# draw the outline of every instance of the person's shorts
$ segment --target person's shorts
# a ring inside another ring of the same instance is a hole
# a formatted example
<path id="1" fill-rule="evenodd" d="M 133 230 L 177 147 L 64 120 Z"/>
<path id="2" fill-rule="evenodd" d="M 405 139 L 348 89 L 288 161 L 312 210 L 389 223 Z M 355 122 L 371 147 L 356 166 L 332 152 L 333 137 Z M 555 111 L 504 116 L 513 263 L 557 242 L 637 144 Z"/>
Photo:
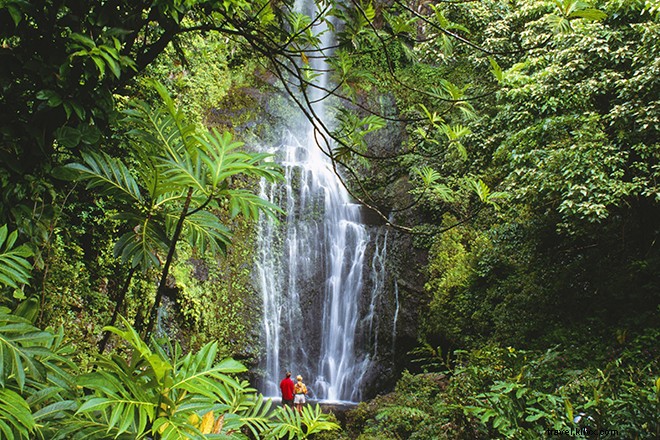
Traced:
<path id="1" fill-rule="evenodd" d="M 296 394 L 294 397 L 294 404 L 304 404 L 306 400 L 304 394 Z"/>

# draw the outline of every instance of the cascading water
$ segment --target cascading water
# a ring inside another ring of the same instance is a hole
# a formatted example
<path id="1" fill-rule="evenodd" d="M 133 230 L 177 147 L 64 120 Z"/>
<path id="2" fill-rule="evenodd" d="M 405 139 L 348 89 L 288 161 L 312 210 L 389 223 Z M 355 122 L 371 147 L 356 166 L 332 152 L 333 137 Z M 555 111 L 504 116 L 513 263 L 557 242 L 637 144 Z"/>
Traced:
<path id="1" fill-rule="evenodd" d="M 273 151 L 282 162 L 286 180 L 284 184 L 270 185 L 262 182 L 261 196 L 282 207 L 285 213 L 279 225 L 267 218 L 260 219 L 256 270 L 263 299 L 263 321 L 266 355 L 262 365 L 266 378 L 261 391 L 266 395 L 279 395 L 278 382 L 285 370 L 301 375 L 316 398 L 334 401 L 346 400 L 355 401 L 361 398 L 360 380 L 368 367 L 369 357 L 356 343 L 362 293 L 364 288 L 365 254 L 370 237 L 366 227 L 361 221 L 360 206 L 352 201 L 333 169 L 332 164 L 317 141 L 311 124 L 300 121 L 294 125 L 302 128 L 289 132 L 282 146 Z M 322 92 L 309 91 L 312 109 L 321 119 L 325 119 L 325 101 Z M 314 1 L 308 0 L 296 3 L 298 10 L 312 16 L 317 10 Z M 331 34 L 324 29 L 316 29 L 326 47 L 332 47 Z M 321 74 L 316 80 L 320 90 L 326 88 L 327 75 Z M 326 70 L 322 64 L 310 66 L 320 72 Z M 311 57 L 310 63 L 320 62 Z"/>

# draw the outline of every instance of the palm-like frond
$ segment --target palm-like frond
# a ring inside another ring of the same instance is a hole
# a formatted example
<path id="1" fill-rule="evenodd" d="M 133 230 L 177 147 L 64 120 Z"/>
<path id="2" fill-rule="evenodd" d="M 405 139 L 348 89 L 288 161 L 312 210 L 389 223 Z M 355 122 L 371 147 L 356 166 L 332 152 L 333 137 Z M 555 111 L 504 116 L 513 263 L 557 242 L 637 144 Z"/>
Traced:
<path id="1" fill-rule="evenodd" d="M 91 439 L 98 440 L 136 440 L 145 436 L 136 437 L 134 432 L 127 432 L 119 433 L 117 428 L 110 428 L 109 426 L 106 412 L 99 412 L 95 415 L 79 414 L 69 417 L 64 421 L 58 424 L 54 424 L 55 428 L 53 431 L 48 431 L 45 438 L 52 440 L 87 440 Z"/>
<path id="2" fill-rule="evenodd" d="M 431 187 L 432 193 L 434 195 L 440 200 L 447 203 L 451 203 L 455 201 L 455 193 L 451 188 L 444 184 L 436 184 Z"/>
<path id="3" fill-rule="evenodd" d="M 468 154 L 466 149 L 461 142 L 461 140 L 463 137 L 472 133 L 469 127 L 464 126 L 461 124 L 456 124 L 452 125 L 446 124 L 441 124 L 441 130 L 445 135 L 449 141 L 450 145 L 454 146 L 460 155 L 462 159 L 467 159 Z"/>
<path id="4" fill-rule="evenodd" d="M 263 178 L 271 182 L 281 179 L 280 165 L 268 160 L 273 156 L 265 153 L 248 153 L 236 150 L 244 144 L 233 140 L 229 132 L 221 134 L 214 128 L 209 132 L 196 138 L 200 146 L 200 156 L 208 170 L 209 182 L 212 188 L 216 188 L 223 182 L 233 176 L 241 174 L 250 177 Z"/>
<path id="5" fill-rule="evenodd" d="M 26 382 L 26 374 L 41 381 L 44 377 L 44 367 L 37 358 L 38 355 L 46 355 L 51 353 L 41 345 L 53 339 L 53 334 L 38 329 L 25 319 L 10 313 L 7 308 L 0 308 L 0 386 L 5 387 L 10 381 L 16 384 L 18 390 L 23 390 Z"/>
<path id="6" fill-rule="evenodd" d="M 231 232 L 219 219 L 216 215 L 208 211 L 199 211 L 185 218 L 183 234 L 186 236 L 188 242 L 199 250 L 203 252 L 208 249 L 215 253 L 220 252 L 224 253 L 227 246 L 231 241 L 232 236 Z"/>
<path id="7" fill-rule="evenodd" d="M 80 377 L 78 384 L 95 392 L 87 396 L 77 412 L 79 428 L 70 431 L 71 435 L 92 430 L 91 422 L 106 425 L 106 432 L 112 432 L 116 435 L 128 434 L 138 438 L 157 432 L 162 439 L 197 439 L 205 435 L 209 438 L 240 438 L 232 433 L 239 433 L 243 427 L 248 427 L 256 436 L 267 427 L 269 416 L 269 405 L 243 382 L 236 380 L 232 375 L 247 370 L 242 364 L 232 359 L 216 362 L 218 351 L 217 343 L 208 343 L 197 352 L 181 355 L 181 349 L 178 345 L 171 349 L 173 357 L 171 361 L 163 348 L 152 350 L 124 320 L 125 329 L 111 327 L 107 328 L 130 344 L 133 349 L 129 362 L 117 356 L 101 356 L 97 362 L 98 370 Z"/>
<path id="8" fill-rule="evenodd" d="M 207 170 L 204 162 L 199 154 L 193 155 L 183 155 L 180 157 L 166 157 L 160 159 L 159 167 L 163 178 L 163 185 L 168 188 L 192 188 L 196 191 L 204 194 L 208 193 Z"/>
<path id="9" fill-rule="evenodd" d="M 304 434 L 302 424 L 302 420 L 298 413 L 288 408 L 279 408 L 276 413 L 274 422 L 271 424 L 271 428 L 266 435 L 266 439 L 285 439 L 301 438 Z"/>
<path id="10" fill-rule="evenodd" d="M 491 190 L 481 179 L 467 178 L 467 184 L 474 192 L 479 198 L 481 202 L 491 205 L 497 209 L 499 209 L 498 201 L 508 198 L 509 194 L 505 192 L 492 192 Z"/>
<path id="11" fill-rule="evenodd" d="M 24 245 L 14 247 L 18 235 L 16 230 L 8 234 L 8 228 L 4 224 L 0 229 L 0 285 L 4 285 L 16 288 L 21 284 L 26 284 L 29 280 L 32 266 L 26 258 L 33 254 L 28 247 Z"/>
<path id="12" fill-rule="evenodd" d="M 29 433 L 32 432 L 35 426 L 35 422 L 28 405 L 21 395 L 9 389 L 0 388 L 0 433 L 0 437 L 11 440 L 16 438 L 25 439 L 29 438 Z"/>
<path id="13" fill-rule="evenodd" d="M 172 111 L 166 107 L 160 106 L 154 107 L 143 101 L 136 100 L 131 103 L 131 107 L 124 112 L 125 116 L 124 121 L 134 127 L 127 133 L 139 142 L 145 154 L 175 158 L 185 155 L 186 146 L 196 131 L 195 125 L 184 123 L 184 114 L 180 111 Z"/>
<path id="14" fill-rule="evenodd" d="M 114 247 L 114 253 L 115 257 L 120 257 L 124 264 L 130 264 L 131 267 L 141 267 L 145 270 L 151 267 L 158 267 L 161 263 L 159 257 L 159 252 L 166 252 L 169 242 L 166 234 L 164 225 L 160 224 L 157 218 L 148 217 L 143 219 L 140 223 L 132 223 L 136 225 L 129 231 L 123 234 L 116 243 Z M 129 213 L 116 218 L 135 217 Z"/>
<path id="15" fill-rule="evenodd" d="M 240 414 L 239 417 L 240 425 L 246 427 L 251 431 L 255 438 L 259 438 L 259 433 L 267 431 L 271 421 L 271 412 L 272 400 L 264 400 L 262 395 L 256 395 L 253 393 L 241 393 L 242 399 L 239 406 L 235 411 Z M 228 427 L 232 426 L 228 422 Z"/>
<path id="16" fill-rule="evenodd" d="M 33 416 L 36 423 L 43 424 L 52 419 L 57 418 L 61 418 L 75 412 L 78 408 L 78 403 L 73 400 L 61 400 L 50 404 L 42 408 L 34 413 Z"/>
<path id="17" fill-rule="evenodd" d="M 167 387 L 166 382 L 173 367 L 168 361 L 150 350 L 132 327 L 128 326 L 125 331 L 114 327 L 108 327 L 104 329 L 117 334 L 130 344 L 134 349 L 130 363 L 117 356 L 108 357 L 102 356 L 97 360 L 98 370 L 80 377 L 78 381 L 79 385 L 95 391 L 94 395 L 88 396 L 75 414 L 86 416 L 106 425 L 107 430 L 116 430 L 116 434 L 128 433 L 138 439 L 145 431 L 147 426 L 157 418 L 161 399 L 161 390 Z M 81 429 L 85 428 L 86 423 L 82 423 Z"/>
<path id="18" fill-rule="evenodd" d="M 322 412 L 320 406 L 317 404 L 313 406 L 309 405 L 303 407 L 302 414 L 302 423 L 307 427 L 306 431 L 306 435 L 309 436 L 322 431 L 328 431 L 340 429 L 339 425 L 328 420 L 328 415 Z"/>
<path id="19" fill-rule="evenodd" d="M 228 199 L 231 216 L 234 217 L 241 214 L 248 218 L 257 220 L 259 217 L 259 213 L 263 212 L 270 217 L 276 220 L 276 214 L 282 212 L 281 208 L 251 192 L 246 190 L 235 189 L 223 191 L 222 195 Z"/>
<path id="20" fill-rule="evenodd" d="M 75 171 L 78 179 L 87 181 L 87 188 L 93 188 L 99 191 L 103 195 L 111 196 L 131 202 L 141 202 L 143 198 L 138 184 L 127 165 L 117 158 L 113 158 L 104 153 L 99 154 L 93 153 L 82 153 L 83 163 L 72 163 L 65 165 L 65 168 Z"/>
<path id="21" fill-rule="evenodd" d="M 188 154 L 195 154 L 191 150 L 191 146 L 194 147 L 196 143 L 193 140 L 196 130 L 196 126 L 194 124 L 186 122 L 185 115 L 181 107 L 177 107 L 174 101 L 166 89 L 165 86 L 157 81 L 153 81 L 151 84 L 158 93 L 164 105 L 164 109 L 169 115 L 174 122 L 182 146 L 186 149 Z M 179 153 L 183 153 L 183 150 L 179 150 Z"/>
<path id="22" fill-rule="evenodd" d="M 124 112 L 126 116 L 123 120 L 134 127 L 127 133 L 140 143 L 140 148 L 135 149 L 139 162 L 150 165 L 148 172 L 144 174 L 145 185 L 149 190 L 152 200 L 178 187 L 184 187 L 191 186 L 201 190 L 205 188 L 205 173 L 197 153 L 197 142 L 193 139 L 196 132 L 196 126 L 185 122 L 185 117 L 182 110 L 176 108 L 171 98 L 162 85 L 154 81 L 153 85 L 160 95 L 165 105 L 154 107 L 143 101 L 134 101 L 129 109 Z"/>
<path id="23" fill-rule="evenodd" d="M 46 382 L 35 382 L 28 376 L 26 381 L 35 391 L 30 394 L 27 400 L 32 408 L 42 408 L 42 405 L 50 401 L 58 401 L 63 399 L 58 394 L 71 396 L 77 388 L 75 381 L 75 375 L 77 371 L 77 366 L 71 358 L 73 347 L 65 342 L 63 326 L 54 332 L 50 329 L 46 332 L 53 336 L 49 338 L 44 336 L 37 346 L 33 341 L 28 348 L 28 352 L 38 356 L 39 363 L 44 369 L 46 377 Z M 32 331 L 37 329 L 33 327 Z"/>
<path id="24" fill-rule="evenodd" d="M 62 330 L 56 334 L 36 328 L 27 319 L 10 312 L 5 308 L 0 308 L 0 438 L 40 438 L 42 425 L 63 416 L 67 411 L 69 415 L 78 405 L 71 400 L 66 400 L 61 396 L 75 389 L 70 372 L 74 367 L 62 346 Z"/>
<path id="25" fill-rule="evenodd" d="M 121 318 L 127 328 L 124 330 L 110 326 L 103 329 L 116 334 L 129 343 L 136 352 L 136 356 L 133 356 L 132 358 L 145 360 L 151 368 L 159 385 L 165 385 L 165 381 L 166 375 L 174 369 L 169 360 L 164 358 L 160 353 L 152 351 L 142 339 L 134 328 L 130 326 L 126 320 Z"/>
<path id="26" fill-rule="evenodd" d="M 423 183 L 425 187 L 429 187 L 441 178 L 440 174 L 432 168 L 425 165 L 423 168 L 415 170 L 417 175 L 421 178 Z"/>
<path id="27" fill-rule="evenodd" d="M 266 439 L 280 439 L 284 438 L 291 439 L 305 439 L 319 432 L 340 429 L 339 425 L 329 420 L 328 415 L 322 412 L 320 406 L 317 404 L 313 406 L 309 405 L 304 406 L 301 413 L 294 411 L 288 408 L 280 408 L 275 415 L 275 419 L 271 424 L 271 429 L 267 432 Z"/>

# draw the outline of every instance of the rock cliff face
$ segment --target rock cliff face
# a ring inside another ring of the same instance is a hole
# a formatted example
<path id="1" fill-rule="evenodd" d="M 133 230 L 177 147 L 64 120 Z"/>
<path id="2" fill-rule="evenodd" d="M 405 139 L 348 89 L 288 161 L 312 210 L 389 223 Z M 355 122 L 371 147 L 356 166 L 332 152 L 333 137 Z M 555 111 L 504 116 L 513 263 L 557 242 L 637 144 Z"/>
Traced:
<path id="1" fill-rule="evenodd" d="M 387 233 L 387 247 L 386 254 L 381 263 L 385 268 L 383 280 L 369 279 L 362 298 L 362 316 L 374 315 L 371 322 L 365 320 L 365 325 L 360 329 L 362 337 L 361 344 L 369 355 L 372 361 L 363 381 L 364 390 L 363 397 L 367 399 L 392 389 L 401 371 L 409 365 L 407 353 L 417 345 L 419 315 L 426 303 L 423 287 L 424 283 L 421 270 L 425 264 L 426 257 L 424 252 L 414 247 L 412 237 L 407 234 L 390 229 L 385 232 L 382 226 L 375 235 L 378 239 L 373 243 L 372 256 L 378 246 L 382 246 Z"/>
<path id="2" fill-rule="evenodd" d="M 364 346 L 372 359 L 371 366 L 364 379 L 364 397 L 368 398 L 392 389 L 402 370 L 410 366 L 407 353 L 417 346 L 420 315 L 430 300 L 424 289 L 425 279 L 423 274 L 427 261 L 427 249 L 416 246 L 413 235 L 385 225 L 383 218 L 365 208 L 364 221 L 371 226 L 371 237 L 376 237 L 372 244 L 368 261 L 374 261 L 374 253 L 381 252 L 386 240 L 385 256 L 378 262 L 384 266 L 384 276 L 382 280 L 367 279 L 361 305 L 363 311 L 362 316 L 374 316 L 369 328 L 363 327 Z M 368 135 L 369 154 L 387 159 L 373 161 L 370 168 L 360 169 L 361 183 L 368 191 L 380 210 L 393 224 L 410 225 L 418 224 L 423 214 L 407 207 L 413 204 L 413 199 L 409 192 L 411 185 L 408 180 L 409 170 L 401 164 L 397 155 L 403 153 L 407 135 L 403 123 L 391 122 L 384 128 Z M 364 107 L 377 108 L 388 117 L 396 117 L 398 112 L 393 98 L 387 95 L 365 96 L 360 104 Z"/>
<path id="3" fill-rule="evenodd" d="M 407 353 L 417 345 L 419 315 L 428 301 L 424 292 L 423 269 L 426 263 L 426 250 L 415 247 L 413 236 L 385 225 L 382 217 L 365 208 L 361 214 L 371 239 L 365 252 L 363 272 L 363 287 L 359 302 L 359 319 L 355 335 L 356 362 L 361 362 L 368 356 L 369 366 L 362 378 L 354 378 L 362 384 L 362 400 L 392 389 L 401 370 L 409 366 Z M 406 224 L 418 223 L 418 213 L 405 210 L 397 211 L 413 202 L 409 193 L 408 170 L 399 164 L 396 155 L 402 151 L 406 137 L 405 125 L 393 122 L 383 129 L 368 135 L 367 140 L 371 154 L 392 159 L 378 162 L 370 168 L 360 170 L 367 187 L 375 199 L 381 212 L 387 215 L 393 210 L 390 220 Z M 228 97 L 229 101 L 218 106 L 223 109 L 209 112 L 209 123 L 237 131 L 242 139 L 259 139 L 272 143 L 278 134 L 273 127 L 284 125 L 292 110 L 282 104 L 282 96 L 273 96 L 273 86 L 267 81 L 263 86 L 245 87 L 233 90 Z M 316 359 L 321 356 L 322 327 L 320 323 L 324 291 L 321 266 L 325 263 L 320 262 L 318 270 L 297 281 L 299 291 L 304 293 L 300 298 L 305 356 Z M 397 110 L 393 98 L 384 95 L 364 99 L 363 105 L 377 106 L 394 116 Z M 346 180 L 349 186 L 357 183 Z M 265 353 L 265 346 L 257 351 Z M 251 325 L 261 326 L 257 321 Z"/>

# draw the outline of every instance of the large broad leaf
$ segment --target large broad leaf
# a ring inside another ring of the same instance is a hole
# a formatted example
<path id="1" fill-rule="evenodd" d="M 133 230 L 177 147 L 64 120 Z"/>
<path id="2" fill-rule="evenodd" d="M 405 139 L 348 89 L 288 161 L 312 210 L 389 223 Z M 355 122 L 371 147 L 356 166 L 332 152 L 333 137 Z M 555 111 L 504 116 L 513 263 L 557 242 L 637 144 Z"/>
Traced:
<path id="1" fill-rule="evenodd" d="M 136 335 L 133 329 L 123 331 L 112 328 L 105 328 L 111 331 L 117 330 L 120 336 L 139 341 L 132 355 L 130 364 L 118 356 L 100 356 L 97 361 L 98 370 L 79 377 L 78 384 L 95 392 L 86 397 L 76 413 L 76 417 L 82 417 L 83 423 L 78 424 L 81 430 L 87 429 L 86 417 L 107 428 L 105 432 L 115 431 L 117 435 L 128 433 L 133 438 L 138 438 L 145 432 L 146 426 L 156 418 L 163 386 L 157 379 L 166 375 L 168 370 L 167 360 L 158 357 L 147 348 L 145 343 Z M 162 400 L 164 405 L 171 404 L 166 400 Z"/>
<path id="2" fill-rule="evenodd" d="M 183 188 L 192 188 L 196 191 L 205 194 L 209 192 L 207 181 L 207 172 L 206 167 L 200 156 L 182 155 L 180 158 L 173 157 L 161 158 L 159 161 L 159 171 L 163 178 L 163 184 L 172 189 Z"/>
<path id="3" fill-rule="evenodd" d="M 62 344 L 63 334 L 61 329 L 56 334 L 36 328 L 25 318 L 12 313 L 6 308 L 0 308 L 0 438 L 14 438 L 11 436 L 18 433 L 18 438 L 38 438 L 33 429 L 40 429 L 49 422 L 70 414 L 78 405 L 72 401 L 62 402 L 65 390 L 71 391 L 75 389 L 71 373 L 75 368 Z"/>
<path id="4" fill-rule="evenodd" d="M 109 331 L 116 334 L 126 341 L 136 350 L 140 357 L 149 363 L 159 384 L 164 385 L 166 374 L 174 368 L 167 359 L 164 359 L 157 353 L 152 352 L 136 331 L 128 323 L 123 317 L 122 319 L 127 328 L 126 330 L 121 330 L 115 327 L 105 327 L 104 330 Z"/>
<path id="5" fill-rule="evenodd" d="M 212 252 L 224 252 L 232 237 L 231 231 L 221 222 L 217 216 L 210 212 L 206 211 L 199 211 L 189 216 L 185 219 L 183 232 L 186 236 L 188 242 L 202 252 L 209 248 Z"/>
<path id="6" fill-rule="evenodd" d="M 196 125 L 186 122 L 185 115 L 181 109 L 176 107 L 174 102 L 163 85 L 154 81 L 150 83 L 160 95 L 164 106 L 153 107 L 142 101 L 133 101 L 130 109 L 125 112 L 126 116 L 125 121 L 132 124 L 135 128 L 129 132 L 152 154 L 178 162 L 189 156 L 195 156 L 194 148 L 196 144 L 193 140 L 196 129 Z"/>
<path id="7" fill-rule="evenodd" d="M 207 344 L 195 354 L 189 353 L 177 363 L 174 382 L 171 388 L 175 389 L 179 388 L 208 397 L 215 401 L 231 404 L 231 395 L 228 391 L 229 388 L 240 389 L 242 385 L 227 374 L 245 372 L 246 368 L 241 363 L 231 359 L 226 359 L 218 364 L 214 364 L 217 351 L 217 342 Z"/>
<path id="8" fill-rule="evenodd" d="M 264 400 L 262 395 L 256 395 L 252 393 L 240 393 L 241 399 L 235 411 L 239 416 L 239 420 L 242 426 L 246 427 L 251 431 L 255 438 L 260 438 L 260 432 L 266 432 L 270 426 L 272 415 L 272 400 Z M 227 428 L 232 428 L 229 422 Z"/>
<path id="9" fill-rule="evenodd" d="M 416 170 L 416 174 L 421 178 L 423 183 L 425 187 L 429 187 L 441 178 L 440 174 L 431 168 L 432 167 L 425 166 L 422 168 Z"/>
<path id="10" fill-rule="evenodd" d="M 87 153 L 83 153 L 83 163 L 74 163 L 68 164 L 64 167 L 77 172 L 78 179 L 87 181 L 87 187 L 97 189 L 101 194 L 118 198 L 123 200 L 130 201 L 141 202 L 143 198 L 138 183 L 128 167 L 121 160 L 111 157 L 106 154 Z"/>
<path id="11" fill-rule="evenodd" d="M 132 346 L 134 350 L 128 361 L 118 356 L 100 356 L 97 362 L 97 371 L 80 376 L 78 384 L 94 392 L 88 395 L 76 413 L 74 423 L 78 426 L 67 431 L 71 436 L 91 432 L 91 420 L 104 427 L 106 435 L 111 432 L 120 437 L 125 433 L 137 438 L 158 433 L 159 438 L 202 438 L 201 427 L 209 431 L 210 418 L 214 422 L 209 434 L 219 436 L 232 431 L 225 427 L 225 421 L 230 419 L 229 426 L 236 426 L 236 433 L 244 426 L 251 426 L 255 435 L 265 429 L 268 418 L 268 405 L 263 404 L 262 399 L 254 399 L 255 391 L 244 382 L 240 382 L 231 375 L 247 371 L 242 364 L 231 359 L 215 362 L 218 351 L 217 343 L 208 343 L 196 353 L 190 352 L 184 356 L 178 345 L 167 350 L 157 347 L 151 349 L 124 319 L 125 329 L 107 328 Z M 206 416 L 206 423 L 202 426 L 201 419 Z M 56 410 L 61 407 L 57 406 L 44 411 Z"/>
<path id="12" fill-rule="evenodd" d="M 160 253 L 166 253 L 169 245 L 169 241 L 165 231 L 165 226 L 159 223 L 157 217 L 148 216 L 143 218 L 135 214 L 129 213 L 126 213 L 115 216 L 119 219 L 128 220 L 130 225 L 135 225 L 131 230 L 123 234 L 116 243 L 114 249 L 114 255 L 121 258 L 123 264 L 130 264 L 131 267 L 141 267 L 145 270 L 151 267 L 158 267 L 161 263 L 159 257 Z"/>
<path id="13" fill-rule="evenodd" d="M 340 429 L 339 425 L 333 422 L 329 421 L 328 415 L 322 412 L 318 404 L 314 406 L 308 405 L 304 406 L 301 413 L 284 408 L 280 408 L 275 414 L 275 421 L 271 423 L 272 427 L 264 438 L 268 439 L 293 438 L 307 438 L 307 436 L 323 431 L 336 430 Z"/>
<path id="14" fill-rule="evenodd" d="M 78 410 L 78 413 L 94 413 L 99 412 L 104 413 L 106 418 L 104 421 L 109 429 L 116 429 L 118 434 L 125 433 L 131 433 L 135 435 L 143 432 L 148 423 L 154 419 L 156 412 L 157 406 L 155 402 L 144 401 L 137 399 L 130 395 L 122 396 L 93 397 L 85 401 Z"/>
<path id="15" fill-rule="evenodd" d="M 259 218 L 259 213 L 262 212 L 277 221 L 276 213 L 282 212 L 279 207 L 271 203 L 248 191 L 236 189 L 238 190 L 227 190 L 222 193 L 228 198 L 231 216 L 234 217 L 240 213 L 248 218 L 255 219 L 255 220 Z"/>
<path id="16" fill-rule="evenodd" d="M 328 420 L 328 415 L 322 412 L 320 406 L 317 404 L 313 406 L 309 405 L 304 406 L 302 412 L 302 422 L 306 427 L 306 434 L 311 435 L 323 431 L 337 430 L 341 428 L 335 423 Z"/>
<path id="17" fill-rule="evenodd" d="M 250 153 L 236 150 L 244 144 L 233 140 L 231 134 L 227 132 L 221 134 L 214 128 L 203 136 L 197 136 L 196 139 L 200 145 L 199 156 L 204 162 L 208 170 L 209 182 L 214 189 L 232 176 L 240 174 L 249 177 L 263 178 L 272 182 L 282 178 L 280 166 L 269 160 L 273 155 L 262 153 Z"/>
<path id="18" fill-rule="evenodd" d="M 163 108 L 153 108 L 148 104 L 142 101 L 136 100 L 131 102 L 131 107 L 124 111 L 125 117 L 123 121 L 133 127 L 126 133 L 139 142 L 141 148 L 136 148 L 135 152 L 139 157 L 141 161 L 147 160 L 151 157 L 162 155 L 164 144 L 175 151 L 182 148 L 180 140 L 176 132 L 176 126 L 175 122 Z"/>

